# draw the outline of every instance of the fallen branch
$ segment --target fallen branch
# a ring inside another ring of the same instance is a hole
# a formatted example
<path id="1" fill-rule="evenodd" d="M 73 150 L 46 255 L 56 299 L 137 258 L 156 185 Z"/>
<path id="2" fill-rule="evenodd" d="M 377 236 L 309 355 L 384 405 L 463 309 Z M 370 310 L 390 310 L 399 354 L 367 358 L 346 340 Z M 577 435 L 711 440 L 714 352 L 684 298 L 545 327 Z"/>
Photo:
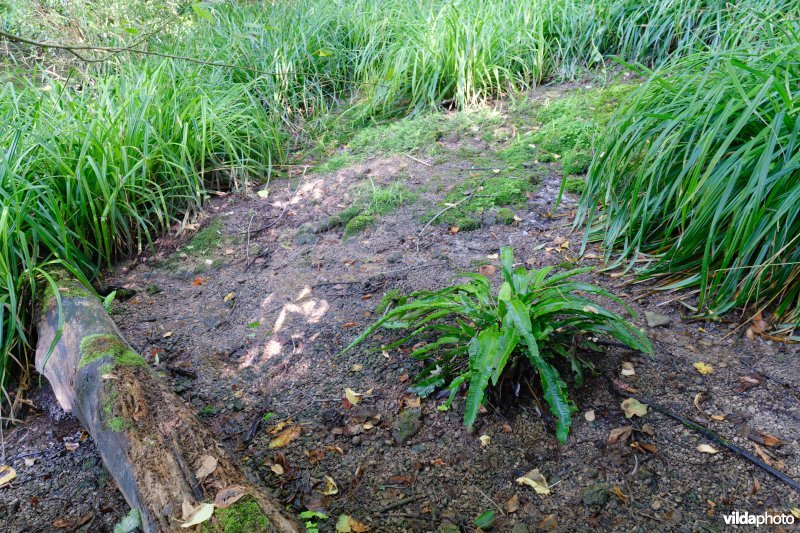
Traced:
<path id="1" fill-rule="evenodd" d="M 251 481 L 240 465 L 217 443 L 214 435 L 189 405 L 176 395 L 122 337 L 113 321 L 95 296 L 70 275 L 61 272 L 52 276 L 56 286 L 39 299 L 38 339 L 35 368 L 48 379 L 61 406 L 76 416 L 91 435 L 107 468 L 131 508 L 138 509 L 144 532 L 177 530 L 199 503 L 212 503 L 223 489 L 232 488 L 243 496 L 234 506 L 255 505 L 258 510 L 257 520 L 268 521 L 268 529 L 283 532 L 301 532 L 300 526 L 258 482 Z"/>
<path id="2" fill-rule="evenodd" d="M 752 454 L 748 451 L 732 443 L 723 437 L 711 430 L 691 421 L 646 397 L 628 392 L 615 380 L 609 380 L 612 392 L 625 398 L 632 398 L 648 406 L 666 416 L 679 422 L 689 429 L 699 433 L 711 441 L 740 456 L 791 487 L 800 493 L 800 483 Z"/>

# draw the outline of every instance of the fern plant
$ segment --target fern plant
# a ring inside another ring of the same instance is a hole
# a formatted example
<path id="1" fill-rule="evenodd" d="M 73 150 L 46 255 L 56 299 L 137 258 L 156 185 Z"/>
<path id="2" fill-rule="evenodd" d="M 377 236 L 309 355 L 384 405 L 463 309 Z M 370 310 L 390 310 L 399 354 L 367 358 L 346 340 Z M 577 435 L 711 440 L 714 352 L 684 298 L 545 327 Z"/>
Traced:
<path id="1" fill-rule="evenodd" d="M 602 288 L 575 280 L 576 276 L 588 272 L 591 268 L 582 268 L 551 274 L 552 266 L 530 271 L 522 267 L 513 269 L 513 249 L 505 246 L 501 251 L 502 284 L 496 294 L 485 276 L 472 273 L 463 274 L 469 281 L 436 291 L 420 291 L 399 299 L 396 307 L 388 311 L 353 341 L 344 351 L 354 348 L 380 328 L 406 330 L 408 335 L 382 348 L 391 350 L 412 340 L 430 340 L 409 355 L 427 363 L 412 388 L 423 398 L 440 388 L 449 389 L 450 394 L 444 406 L 448 409 L 461 385 L 468 384 L 464 422 L 468 427 L 473 425 L 490 383 L 496 387 L 507 370 L 528 363 L 531 371 L 538 375 L 545 399 L 556 420 L 556 436 L 561 443 L 566 441 L 571 424 L 571 414 L 577 409 L 569 397 L 567 388 L 553 362 L 562 357 L 571 367 L 577 384 L 582 383 L 584 371 L 593 367 L 582 355 L 601 348 L 592 340 L 598 337 L 615 339 L 636 350 L 652 354 L 652 344 L 639 330 L 619 315 L 600 306 L 588 297 L 599 296 L 613 300 L 632 312 L 623 302 Z"/>

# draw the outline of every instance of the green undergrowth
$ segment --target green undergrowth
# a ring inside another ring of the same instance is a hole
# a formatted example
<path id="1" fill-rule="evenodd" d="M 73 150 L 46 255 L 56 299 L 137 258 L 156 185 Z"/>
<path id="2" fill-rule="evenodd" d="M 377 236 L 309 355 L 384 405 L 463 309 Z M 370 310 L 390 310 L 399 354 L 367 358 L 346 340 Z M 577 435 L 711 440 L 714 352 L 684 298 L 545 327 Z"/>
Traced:
<path id="1" fill-rule="evenodd" d="M 518 125 L 520 132 L 508 146 L 499 152 L 499 158 L 512 168 L 529 166 L 538 162 L 545 163 L 560 161 L 564 174 L 585 174 L 593 158 L 595 140 L 609 121 L 618 105 L 635 87 L 631 84 L 613 84 L 606 87 L 576 90 L 563 95 L 554 97 L 544 102 L 537 100 L 517 100 L 510 111 L 511 119 Z"/>
<path id="2" fill-rule="evenodd" d="M 248 532 L 257 533 L 269 531 L 270 523 L 268 518 L 263 512 L 256 501 L 250 495 L 246 497 L 227 508 L 220 508 L 216 509 L 212 518 L 209 522 L 204 523 L 201 528 L 202 533 L 233 533 Z"/>
<path id="3" fill-rule="evenodd" d="M 343 238 L 347 239 L 362 232 L 373 225 L 382 216 L 390 213 L 402 205 L 413 202 L 417 197 L 402 183 L 396 182 L 386 186 L 377 185 L 371 180 L 356 187 L 352 192 L 355 198 L 351 205 L 339 212 L 327 218 L 315 227 L 302 227 L 300 232 L 319 232 L 337 228 L 343 228 Z"/>
<path id="4" fill-rule="evenodd" d="M 85 337 L 81 340 L 79 350 L 80 356 L 78 366 L 79 369 L 95 361 L 109 357 L 114 365 L 125 366 L 143 366 L 146 364 L 143 358 L 132 350 L 122 341 L 116 335 L 108 334 L 93 334 Z"/>
<path id="5" fill-rule="evenodd" d="M 527 200 L 527 194 L 536 188 L 538 179 L 530 176 L 522 177 L 508 176 L 499 174 L 493 177 L 474 176 L 461 183 L 442 200 L 441 206 L 459 205 L 447 210 L 438 217 L 435 222 L 442 225 L 456 226 L 462 231 L 468 231 L 480 228 L 486 220 L 507 224 L 513 223 L 514 213 L 510 208 L 522 208 Z M 423 218 L 430 220 L 434 213 L 427 213 Z"/>
<path id="6" fill-rule="evenodd" d="M 491 139 L 491 133 L 495 128 L 503 123 L 504 118 L 499 112 L 487 106 L 480 106 L 471 110 L 451 113 L 433 112 L 424 113 L 401 119 L 383 123 L 337 126 L 339 132 L 326 142 L 342 147 L 336 155 L 323 160 L 315 169 L 319 173 L 332 172 L 359 162 L 369 155 L 391 155 L 414 154 L 422 156 L 431 156 L 441 151 L 437 143 L 446 138 L 457 138 L 467 135 L 485 136 Z"/>

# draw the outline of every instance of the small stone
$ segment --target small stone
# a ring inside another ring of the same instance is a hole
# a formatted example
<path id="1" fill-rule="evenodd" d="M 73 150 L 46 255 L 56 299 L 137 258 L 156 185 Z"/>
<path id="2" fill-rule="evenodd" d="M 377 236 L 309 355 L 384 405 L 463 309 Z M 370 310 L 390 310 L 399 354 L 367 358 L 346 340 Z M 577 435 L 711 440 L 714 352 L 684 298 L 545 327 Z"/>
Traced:
<path id="1" fill-rule="evenodd" d="M 318 236 L 312 233 L 304 232 L 299 232 L 294 239 L 294 243 L 299 246 L 316 244 L 320 239 Z"/>
<path id="2" fill-rule="evenodd" d="M 422 427 L 422 413 L 420 408 L 412 408 L 401 411 L 393 425 L 392 434 L 395 440 L 399 444 L 404 444 L 419 432 Z"/>
<path id="3" fill-rule="evenodd" d="M 411 447 L 411 450 L 415 453 L 423 453 L 427 452 L 428 448 L 427 445 L 423 444 L 416 444 Z"/>
<path id="4" fill-rule="evenodd" d="M 609 498 L 609 489 L 603 484 L 593 484 L 583 491 L 582 498 L 583 504 L 588 507 L 595 506 L 602 506 L 606 504 Z"/>
<path id="5" fill-rule="evenodd" d="M 645 316 L 648 327 L 652 328 L 661 327 L 666 327 L 671 323 L 672 319 L 668 316 L 648 311 L 645 311 Z"/>
<path id="6" fill-rule="evenodd" d="M 524 523 L 520 522 L 516 522 L 513 526 L 511 530 L 511 533 L 529 533 L 529 528 Z"/>
<path id="7" fill-rule="evenodd" d="M 702 377 L 700 376 L 698 376 L 694 378 L 694 380 L 695 384 L 699 385 L 703 385 L 704 381 Z"/>
<path id="8" fill-rule="evenodd" d="M 390 254 L 387 256 L 387 262 L 392 264 L 400 262 L 402 260 L 403 254 L 399 252 L 395 252 Z"/>

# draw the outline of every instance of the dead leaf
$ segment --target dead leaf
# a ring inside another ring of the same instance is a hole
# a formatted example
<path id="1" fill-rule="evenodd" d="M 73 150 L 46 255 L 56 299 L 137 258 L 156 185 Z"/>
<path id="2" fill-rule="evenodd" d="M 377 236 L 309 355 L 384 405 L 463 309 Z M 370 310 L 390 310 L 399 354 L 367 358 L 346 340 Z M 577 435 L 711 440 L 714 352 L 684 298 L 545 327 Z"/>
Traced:
<path id="1" fill-rule="evenodd" d="M 356 392 L 349 388 L 345 388 L 344 393 L 347 400 L 350 404 L 355 405 L 359 403 L 363 394 Z"/>
<path id="2" fill-rule="evenodd" d="M 536 525 L 539 530 L 552 530 L 558 527 L 556 516 L 554 513 L 546 516 Z"/>
<path id="3" fill-rule="evenodd" d="M 71 452 L 75 451 L 79 448 L 80 444 L 79 443 L 69 442 L 65 442 L 65 449 Z"/>
<path id="4" fill-rule="evenodd" d="M 613 491 L 613 492 L 615 496 L 619 501 L 623 503 L 627 503 L 629 498 L 628 496 L 624 494 L 619 486 L 614 486 Z"/>
<path id="5" fill-rule="evenodd" d="M 741 376 L 738 378 L 739 384 L 734 390 L 735 392 L 740 393 L 746 391 L 758 385 L 762 382 L 758 379 L 753 377 L 747 376 Z"/>
<path id="6" fill-rule="evenodd" d="M 24 463 L 26 467 L 30 467 L 34 466 L 36 459 L 34 458 L 25 458 L 24 461 Z"/>
<path id="7" fill-rule="evenodd" d="M 655 436 L 655 432 L 652 426 L 648 424 L 644 424 L 641 429 L 641 433 L 642 432 L 650 436 Z"/>
<path id="8" fill-rule="evenodd" d="M 620 407 L 625 414 L 626 418 L 630 418 L 634 416 L 643 417 L 647 414 L 648 409 L 647 405 L 643 404 L 637 400 L 633 398 L 628 398 L 622 402 Z"/>
<path id="9" fill-rule="evenodd" d="M 364 367 L 364 365 L 360 364 L 353 364 L 351 368 L 351 371 L 354 372 L 359 372 L 363 371 Z"/>
<path id="10" fill-rule="evenodd" d="M 800 508 L 791 508 L 790 511 L 793 516 L 798 519 L 800 519 Z"/>
<path id="11" fill-rule="evenodd" d="M 74 517 L 69 517 L 65 518 L 61 517 L 57 518 L 52 524 L 54 528 L 61 529 L 76 530 L 91 521 L 94 515 L 91 511 L 85 515 Z"/>
<path id="12" fill-rule="evenodd" d="M 719 450 L 718 450 L 712 446 L 707 444 L 702 444 L 697 447 L 698 451 L 702 453 L 713 454 L 719 453 L 721 451 Z"/>
<path id="13" fill-rule="evenodd" d="M 584 417 L 587 422 L 591 422 L 595 421 L 596 417 L 595 412 L 594 410 L 588 410 L 584 415 Z"/>
<path id="14" fill-rule="evenodd" d="M 11 466 L 5 465 L 0 465 L 0 488 L 6 485 L 16 478 L 16 472 Z"/>
<path id="15" fill-rule="evenodd" d="M 753 483 L 752 494 L 756 494 L 760 489 L 761 488 L 761 484 L 759 480 L 758 479 L 754 477 L 753 479 Z"/>
<path id="16" fill-rule="evenodd" d="M 195 476 L 200 483 L 217 469 L 218 460 L 214 456 L 208 455 L 202 455 L 195 463 L 196 471 Z"/>
<path id="17" fill-rule="evenodd" d="M 405 475 L 392 476 L 394 477 L 389 478 L 388 482 L 391 484 L 400 485 L 409 485 L 413 483 L 414 479 L 413 477 Z"/>
<path id="18" fill-rule="evenodd" d="M 281 448 L 286 446 L 299 437 L 302 431 L 299 426 L 293 426 L 286 429 L 274 437 L 269 443 L 268 448 Z"/>
<path id="19" fill-rule="evenodd" d="M 635 440 L 631 445 L 632 448 L 640 450 L 649 453 L 653 453 L 653 454 L 657 453 L 657 449 L 655 445 L 647 443 L 641 443 Z"/>
<path id="20" fill-rule="evenodd" d="M 324 489 L 320 492 L 324 495 L 334 495 L 338 493 L 338 488 L 335 481 L 331 476 L 325 475 L 324 478 Z"/>
<path id="21" fill-rule="evenodd" d="M 345 328 L 350 328 L 358 326 L 358 323 L 354 322 L 349 322 L 342 324 L 342 327 Z"/>
<path id="22" fill-rule="evenodd" d="M 632 426 L 625 426 L 618 428 L 612 429 L 609 435 L 608 441 L 608 445 L 613 445 L 619 442 L 624 442 L 631 436 L 632 430 Z"/>
<path id="23" fill-rule="evenodd" d="M 702 362 L 697 362 L 693 364 L 693 365 L 696 370 L 702 375 L 709 375 L 713 373 L 713 367 L 709 364 Z"/>
<path id="24" fill-rule="evenodd" d="M 520 505 L 519 499 L 517 494 L 514 494 L 510 499 L 506 501 L 505 506 L 507 513 L 514 513 L 519 509 Z"/>
<path id="25" fill-rule="evenodd" d="M 710 415 L 710 418 L 715 421 L 724 421 L 726 417 L 726 415 L 720 415 L 716 414 L 714 415 Z"/>
<path id="26" fill-rule="evenodd" d="M 214 512 L 214 505 L 207 503 L 200 503 L 194 510 L 188 518 L 186 522 L 181 525 L 181 528 L 189 528 L 202 523 L 210 519 Z"/>
<path id="27" fill-rule="evenodd" d="M 460 229 L 458 226 L 454 225 L 452 225 L 451 227 L 450 225 L 449 232 L 454 235 L 458 233 Z"/>
<path id="28" fill-rule="evenodd" d="M 748 435 L 748 439 L 768 447 L 773 447 L 781 445 L 783 443 L 778 438 L 768 434 L 758 431 L 751 431 Z"/>
<path id="29" fill-rule="evenodd" d="M 547 495 L 550 494 L 550 489 L 544 476 L 540 473 L 538 469 L 533 469 L 521 477 L 516 479 L 516 483 L 520 485 L 526 485 L 532 487 L 537 494 Z"/>
<path id="30" fill-rule="evenodd" d="M 398 381 L 401 383 L 405 382 L 409 379 L 409 375 L 408 373 L 404 373 L 399 376 Z"/>
<path id="31" fill-rule="evenodd" d="M 757 444 L 754 444 L 755 450 L 757 454 L 768 466 L 772 466 L 772 460 L 770 456 Z"/>
<path id="32" fill-rule="evenodd" d="M 162 336 L 162 338 L 168 338 L 172 336 L 173 334 L 173 332 L 171 331 L 166 331 Z"/>
<path id="33" fill-rule="evenodd" d="M 621 375 L 624 376 L 628 377 L 636 375 L 635 374 L 635 370 L 632 362 L 623 362 L 622 365 Z"/>
<path id="34" fill-rule="evenodd" d="M 236 298 L 236 296 L 235 292 L 231 291 L 223 298 L 223 301 L 227 303 L 228 302 Z"/>
<path id="35" fill-rule="evenodd" d="M 479 267 L 479 274 L 480 274 L 487 277 L 492 277 L 495 275 L 496 271 L 496 267 L 492 265 L 483 265 Z"/>
<path id="36" fill-rule="evenodd" d="M 505 433 L 510 433 L 512 432 L 512 428 L 509 423 L 504 423 L 502 426 L 502 431 Z"/>
<path id="37" fill-rule="evenodd" d="M 274 473 L 279 476 L 284 475 L 285 471 L 282 465 L 278 464 L 273 464 L 270 468 L 270 470 Z"/>
<path id="38" fill-rule="evenodd" d="M 196 276 L 193 281 L 192 284 L 192 286 L 198 286 L 202 285 L 206 280 L 207 282 L 207 278 L 201 278 L 200 276 Z"/>
<path id="39" fill-rule="evenodd" d="M 482 448 L 485 448 L 489 446 L 491 442 L 491 436 L 484 434 L 479 437 L 480 442 Z"/>
<path id="40" fill-rule="evenodd" d="M 441 458 L 437 458 L 431 461 L 432 466 L 433 465 L 436 466 L 446 466 L 446 464 Z"/>
<path id="41" fill-rule="evenodd" d="M 421 398 L 418 396 L 409 396 L 403 398 L 401 402 L 401 407 L 404 409 L 416 408 L 420 408 L 421 404 Z"/>
<path id="42" fill-rule="evenodd" d="M 216 495 L 214 501 L 215 507 L 224 509 L 229 507 L 244 497 L 247 493 L 245 487 L 237 485 L 234 485 L 220 490 Z"/>

